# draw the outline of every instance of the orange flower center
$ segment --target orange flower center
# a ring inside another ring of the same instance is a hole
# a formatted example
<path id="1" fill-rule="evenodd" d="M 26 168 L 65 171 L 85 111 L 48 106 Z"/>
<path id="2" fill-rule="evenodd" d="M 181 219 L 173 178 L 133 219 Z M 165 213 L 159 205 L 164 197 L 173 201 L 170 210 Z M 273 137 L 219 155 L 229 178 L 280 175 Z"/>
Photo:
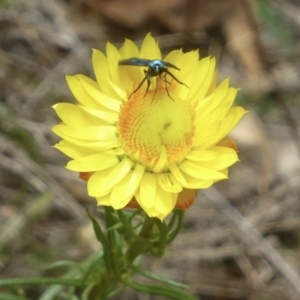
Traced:
<path id="1" fill-rule="evenodd" d="M 172 82 L 168 87 L 168 91 L 172 98 L 167 94 L 165 83 L 159 78 L 157 88 L 151 86 L 145 98 L 145 87 L 143 87 L 131 96 L 129 100 L 122 105 L 117 126 L 119 135 L 120 141 L 127 154 L 131 159 L 144 165 L 152 172 L 158 172 L 167 171 L 169 165 L 181 161 L 189 151 L 192 145 L 195 133 L 194 120 L 194 110 L 190 103 L 181 99 L 176 96 L 176 87 L 179 85 Z"/>

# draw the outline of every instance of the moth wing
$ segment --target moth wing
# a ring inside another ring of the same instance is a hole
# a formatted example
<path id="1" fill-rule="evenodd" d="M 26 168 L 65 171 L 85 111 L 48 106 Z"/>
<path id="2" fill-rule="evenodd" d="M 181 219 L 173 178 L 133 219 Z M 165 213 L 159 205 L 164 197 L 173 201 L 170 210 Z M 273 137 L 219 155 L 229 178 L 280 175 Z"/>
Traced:
<path id="1" fill-rule="evenodd" d="M 168 62 L 164 61 L 164 65 L 167 67 L 170 67 L 175 69 L 180 70 L 178 67 Z"/>
<path id="2" fill-rule="evenodd" d="M 143 59 L 132 57 L 133 58 L 123 59 L 125 60 L 121 60 L 117 63 L 120 65 L 124 65 L 139 66 L 149 66 L 149 63 L 152 61 L 148 59 Z"/>

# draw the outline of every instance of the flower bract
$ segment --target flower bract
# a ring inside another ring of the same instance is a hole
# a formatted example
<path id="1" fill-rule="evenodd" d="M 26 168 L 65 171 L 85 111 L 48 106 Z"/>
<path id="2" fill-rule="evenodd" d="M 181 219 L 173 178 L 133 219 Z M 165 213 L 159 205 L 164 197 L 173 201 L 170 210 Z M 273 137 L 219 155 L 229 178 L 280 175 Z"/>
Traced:
<path id="1" fill-rule="evenodd" d="M 92 59 L 95 81 L 83 75 L 67 76 L 67 83 L 78 104 L 60 103 L 53 106 L 62 122 L 54 127 L 53 131 L 63 139 L 54 146 L 72 159 L 65 168 L 80 173 L 81 178 L 87 181 L 88 194 L 96 199 L 99 205 L 112 206 L 115 210 L 127 207 L 140 207 L 151 217 L 157 217 L 163 220 L 174 208 L 185 209 L 191 206 L 196 196 L 196 190 L 209 188 L 213 183 L 228 178 L 228 167 L 238 161 L 237 150 L 234 142 L 227 138 L 228 133 L 233 129 L 245 113 L 243 107 L 232 107 L 238 89 L 230 87 L 228 78 L 216 85 L 215 59 L 210 57 L 199 59 L 198 50 L 184 53 L 180 50 L 172 51 L 163 58 L 159 46 L 149 33 L 143 41 L 140 49 L 128 39 L 119 50 L 108 42 L 105 55 L 97 50 L 93 50 Z M 177 80 L 168 74 L 150 78 L 148 93 L 146 81 L 135 93 L 131 94 L 144 79 L 148 66 L 118 65 L 120 60 L 132 58 L 153 60 L 157 59 L 175 65 L 178 69 L 168 69 Z"/>

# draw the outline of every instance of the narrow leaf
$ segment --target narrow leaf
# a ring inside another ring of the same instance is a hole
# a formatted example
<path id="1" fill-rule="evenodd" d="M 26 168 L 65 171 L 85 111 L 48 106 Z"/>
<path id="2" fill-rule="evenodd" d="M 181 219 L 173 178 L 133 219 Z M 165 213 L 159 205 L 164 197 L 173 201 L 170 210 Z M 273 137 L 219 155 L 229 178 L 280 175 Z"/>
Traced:
<path id="1" fill-rule="evenodd" d="M 126 281 L 127 285 L 134 289 L 134 290 L 146 293 L 155 295 L 159 295 L 167 297 L 170 299 L 179 300 L 199 300 L 199 298 L 196 298 L 184 291 L 172 288 L 166 286 L 154 285 L 148 285 L 140 283 L 133 281 Z"/>
<path id="2" fill-rule="evenodd" d="M 137 266 L 132 266 L 132 269 L 136 272 L 144 276 L 153 280 L 159 281 L 159 282 L 167 284 L 176 288 L 185 289 L 189 288 L 188 287 L 188 286 L 179 282 L 174 281 L 163 277 L 151 272 L 145 270 Z"/>

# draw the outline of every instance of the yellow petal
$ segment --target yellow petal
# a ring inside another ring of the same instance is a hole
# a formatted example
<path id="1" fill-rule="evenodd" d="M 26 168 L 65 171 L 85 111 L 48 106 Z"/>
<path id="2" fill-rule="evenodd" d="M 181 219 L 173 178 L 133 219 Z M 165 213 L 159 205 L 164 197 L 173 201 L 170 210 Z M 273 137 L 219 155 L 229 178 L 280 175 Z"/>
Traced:
<path id="1" fill-rule="evenodd" d="M 93 50 L 92 60 L 93 68 L 97 81 L 99 85 L 100 89 L 101 92 L 110 96 L 113 98 L 118 98 L 117 93 L 116 95 L 114 91 L 108 82 L 108 79 L 110 79 L 110 75 L 109 66 L 107 59 L 103 53 L 97 50 Z"/>
<path id="2" fill-rule="evenodd" d="M 125 90 L 119 86 L 114 83 L 113 81 L 109 80 L 108 81 L 116 94 L 118 95 L 119 99 L 123 100 L 127 100 L 127 94 Z M 125 82 L 128 82 L 129 81 L 127 77 L 123 78 L 123 84 L 124 82 L 123 86 L 127 86 Z"/>
<path id="3" fill-rule="evenodd" d="M 82 105 L 81 109 L 88 113 L 91 118 L 93 116 L 98 118 L 107 123 L 105 124 L 115 124 L 117 121 L 118 117 L 118 113 L 101 110 L 95 110 L 95 109 L 83 106 Z M 104 126 L 104 122 L 103 121 L 103 124 Z M 85 126 L 87 126 L 86 124 Z M 98 121 L 99 123 L 99 120 Z"/>
<path id="4" fill-rule="evenodd" d="M 175 206 L 177 199 L 178 195 L 177 193 L 173 193 L 167 192 L 164 190 L 159 186 L 157 186 L 157 191 L 153 208 L 157 211 L 157 215 L 151 215 L 154 217 L 158 217 L 162 220 L 168 215 L 171 213 Z M 147 212 L 146 208 L 145 211 Z"/>
<path id="5" fill-rule="evenodd" d="M 218 142 L 216 146 L 225 147 L 231 148 L 232 149 L 236 151 L 237 152 L 238 152 L 238 148 L 235 142 L 232 140 L 228 138 L 225 138 L 223 139 L 219 142 Z"/>
<path id="6" fill-rule="evenodd" d="M 216 89 L 217 83 L 217 72 L 214 72 L 214 75 L 210 86 L 207 92 L 207 96 L 211 95 L 214 91 Z"/>
<path id="7" fill-rule="evenodd" d="M 237 93 L 238 90 L 234 88 L 229 88 L 225 98 L 224 99 L 223 103 L 220 105 L 222 108 L 222 112 L 224 112 L 225 113 L 219 116 L 221 117 L 225 117 L 226 113 L 227 114 L 231 107 L 236 97 Z"/>
<path id="8" fill-rule="evenodd" d="M 88 180 L 87 185 L 88 195 L 92 197 L 95 197 L 100 198 L 106 195 L 107 195 L 110 200 L 110 193 L 112 189 L 113 188 L 108 188 L 103 185 L 103 183 L 109 175 L 114 169 L 114 166 L 110 168 L 106 169 L 93 173 Z"/>
<path id="9" fill-rule="evenodd" d="M 122 89 L 124 89 L 123 83 L 124 79 L 119 77 L 118 67 L 118 63 L 121 58 L 121 56 L 119 52 L 115 46 L 108 42 L 106 46 L 106 50 L 107 60 L 109 61 L 109 65 L 108 66 L 110 75 L 109 80 L 113 82 L 114 84 Z"/>
<path id="10" fill-rule="evenodd" d="M 152 168 L 153 173 L 158 173 L 162 171 L 165 167 L 167 163 L 168 159 L 167 154 L 167 152 L 164 146 L 163 148 L 162 146 L 160 154 L 159 159 L 155 166 L 153 166 L 153 170 Z"/>
<path id="11" fill-rule="evenodd" d="M 169 169 L 176 180 L 183 186 L 185 186 L 187 184 L 184 177 L 182 173 L 176 164 L 173 164 L 169 166 Z"/>
<path id="12" fill-rule="evenodd" d="M 181 63 L 184 62 L 185 55 L 182 51 L 181 49 L 177 50 L 174 50 L 169 53 L 164 59 L 164 61 L 169 62 L 173 64 L 177 67 L 182 70 L 182 66 L 183 68 L 185 65 Z"/>
<path id="13" fill-rule="evenodd" d="M 120 101 L 108 96 L 100 91 L 98 84 L 94 81 L 86 77 L 80 77 L 79 79 L 81 84 L 84 89 L 91 97 L 97 101 L 98 105 L 94 108 L 99 109 L 107 108 L 108 109 L 117 112 L 119 112 L 121 103 Z M 87 106 L 90 107 L 91 109 L 91 106 Z M 99 106 L 100 103 L 101 106 Z"/>
<path id="14" fill-rule="evenodd" d="M 120 49 L 119 51 L 122 59 L 127 59 L 133 57 L 139 57 L 139 52 L 138 48 L 134 42 L 128 39 L 125 39 L 125 41 L 123 45 Z"/>
<path id="15" fill-rule="evenodd" d="M 132 167 L 134 163 L 129 159 L 125 157 L 122 161 L 117 164 L 112 168 L 107 171 L 109 172 L 97 172 L 93 174 L 90 178 L 88 182 L 88 187 L 89 195 L 92 196 L 98 196 L 98 194 L 102 192 L 102 193 L 106 192 L 111 191 L 113 187 L 121 181 L 128 173 Z"/>
<path id="16" fill-rule="evenodd" d="M 189 71 L 195 67 L 199 62 L 199 54 L 198 50 L 191 51 L 183 54 L 182 50 L 175 50 L 165 57 L 165 61 L 171 62 L 172 63 L 177 66 L 184 75 L 184 77 L 190 73 Z"/>
<path id="17" fill-rule="evenodd" d="M 124 80 L 123 84 L 125 92 L 126 91 L 128 91 L 133 90 L 134 82 L 138 82 L 141 81 L 144 76 L 143 68 L 139 67 L 131 66 L 126 66 L 120 65 L 122 66 L 118 66 L 119 76 Z M 139 51 L 136 45 L 130 40 L 126 39 L 124 45 L 122 46 L 120 50 L 120 54 L 122 59 L 128 59 L 134 57 L 138 58 L 140 55 Z"/>
<path id="18" fill-rule="evenodd" d="M 65 140 L 63 140 L 53 146 L 62 152 L 66 155 L 74 159 L 83 157 L 88 156 L 93 154 L 94 152 L 93 150 L 84 148 L 73 144 Z"/>
<path id="19" fill-rule="evenodd" d="M 67 75 L 66 78 L 67 83 L 69 88 L 76 99 L 80 104 L 88 106 L 93 108 L 97 108 L 98 107 L 98 103 L 97 102 L 84 88 L 81 83 L 82 79 L 84 81 L 87 77 L 83 75 L 75 75 L 73 76 Z"/>
<path id="20" fill-rule="evenodd" d="M 211 145 L 215 144 L 227 136 L 231 130 L 235 127 L 242 117 L 244 115 L 247 113 L 244 108 L 240 107 L 234 107 L 229 110 L 229 111 L 227 115 L 222 121 L 220 125 L 219 129 L 216 134 L 211 141 Z"/>
<path id="21" fill-rule="evenodd" d="M 192 68 L 192 70 L 186 74 L 186 83 L 189 87 L 188 96 L 186 96 L 192 100 L 195 96 L 197 99 L 198 95 L 197 93 L 199 89 L 199 88 L 203 83 L 210 69 L 211 65 L 210 61 L 210 57 L 207 57 L 195 63 L 195 64 Z"/>
<path id="22" fill-rule="evenodd" d="M 105 195 L 100 197 L 96 197 L 97 203 L 98 205 L 111 206 L 110 199 L 110 194 L 108 193 Z"/>
<path id="23" fill-rule="evenodd" d="M 210 161 L 216 159 L 218 155 L 219 154 L 215 151 L 209 150 L 211 151 L 203 150 L 192 150 L 187 154 L 186 158 L 189 160 L 200 161 L 206 162 L 204 161 Z"/>
<path id="24" fill-rule="evenodd" d="M 210 180 L 214 180 L 225 179 L 226 177 L 225 175 L 220 172 L 207 168 L 202 167 L 201 164 L 202 163 L 198 164 L 195 162 L 193 163 L 189 161 L 185 160 L 179 165 L 179 169 L 183 172 L 191 176 L 199 179 Z"/>
<path id="25" fill-rule="evenodd" d="M 72 160 L 67 164 L 66 168 L 73 171 L 82 172 L 89 172 L 103 170 L 109 168 L 118 164 L 119 162 L 118 158 L 115 156 L 104 153 L 98 153 L 92 155 Z"/>
<path id="26" fill-rule="evenodd" d="M 217 88 L 213 94 L 209 101 L 205 102 L 201 102 L 197 109 L 200 110 L 199 115 L 203 118 L 210 114 L 211 112 L 215 110 L 216 107 L 220 106 L 223 108 L 222 104 L 228 92 L 229 86 L 229 79 L 226 79 L 222 81 L 222 82 Z M 202 103 L 204 104 L 202 106 L 201 103 Z"/>
<path id="27" fill-rule="evenodd" d="M 204 79 L 200 85 L 198 91 L 197 95 L 198 99 L 202 99 L 207 96 L 212 82 L 215 76 L 216 60 L 214 57 L 210 57 L 208 70 L 206 75 Z M 202 68 L 201 61 L 198 63 L 200 64 L 200 68 Z"/>
<path id="28" fill-rule="evenodd" d="M 157 184 L 156 175 L 155 175 L 151 173 L 145 172 L 142 178 L 140 185 L 139 193 L 137 199 L 137 200 L 141 206 L 146 208 L 150 208 L 153 206 L 155 199 L 157 188 Z"/>
<path id="29" fill-rule="evenodd" d="M 68 103 L 58 103 L 53 106 L 56 112 L 59 117 L 65 124 L 74 128 L 81 127 L 83 127 L 93 125 L 107 125 L 107 122 L 102 121 L 104 120 L 99 120 L 99 118 L 95 117 L 88 112 L 84 111 L 80 106 Z"/>
<path id="30" fill-rule="evenodd" d="M 171 173 L 162 173 L 157 175 L 158 183 L 159 185 L 164 191 L 172 193 L 178 193 L 182 191 L 182 186 Z"/>
<path id="31" fill-rule="evenodd" d="M 66 136 L 66 135 L 55 133 L 58 135 L 62 137 L 62 138 L 75 146 L 78 146 L 87 149 L 93 150 L 94 152 L 107 151 L 120 147 L 120 144 L 117 138 L 117 137 L 100 141 L 91 141 L 83 140 Z"/>
<path id="32" fill-rule="evenodd" d="M 235 98 L 238 90 L 230 87 L 227 91 L 225 96 L 223 98 L 222 94 L 215 92 L 211 96 L 204 99 L 200 104 L 197 109 L 197 115 L 195 121 L 196 126 L 200 129 L 207 128 L 212 125 L 213 127 L 215 122 L 221 121 L 225 117 L 229 110 Z"/>
<path id="33" fill-rule="evenodd" d="M 205 189 L 211 187 L 212 184 L 219 180 L 212 180 L 200 179 L 193 176 L 191 176 L 183 172 L 182 173 L 183 177 L 184 176 L 186 184 L 182 186 L 185 188 L 190 189 Z M 222 171 L 219 172 L 222 173 L 223 173 L 226 178 L 228 176 Z M 220 179 L 221 180 L 225 178 Z"/>
<path id="34" fill-rule="evenodd" d="M 122 156 L 126 154 L 126 153 L 123 147 L 116 147 L 118 148 L 108 149 L 110 150 L 105 150 L 105 153 L 109 153 L 107 154 Z"/>
<path id="35" fill-rule="evenodd" d="M 130 170 L 126 175 L 113 189 L 110 198 L 111 205 L 116 209 L 122 208 L 127 205 L 128 202 L 132 199 L 138 188 L 141 180 L 144 173 L 145 167 L 137 163 L 134 169 L 135 170 Z"/>
<path id="36" fill-rule="evenodd" d="M 154 200 L 151 199 L 152 205 L 150 206 L 146 199 L 142 199 L 140 193 L 138 193 L 136 198 L 139 204 L 149 217 L 156 217 L 162 220 L 174 209 L 178 195 L 177 193 L 170 193 L 165 191 L 157 185 L 157 190 L 155 194 L 154 192 L 153 198 Z"/>
<path id="37" fill-rule="evenodd" d="M 222 170 L 232 165 L 238 161 L 239 161 L 236 151 L 230 148 L 224 147 L 212 147 L 216 154 L 217 152 L 217 156 L 215 159 L 208 161 L 203 162 L 202 165 L 205 167 L 210 168 L 216 170 Z"/>
<path id="38" fill-rule="evenodd" d="M 157 59 L 161 59 L 161 53 L 157 43 L 150 33 L 146 35 L 146 36 L 142 43 L 140 57 L 143 58 L 152 60 Z"/>
<path id="39" fill-rule="evenodd" d="M 69 137 L 77 139 L 86 140 L 100 140 L 111 139 L 115 137 L 116 137 L 116 127 L 107 125 L 98 126 L 80 127 L 75 130 L 71 127 L 64 124 L 60 124 L 55 126 L 54 126 L 52 130 L 58 135 L 64 138 Z"/>

